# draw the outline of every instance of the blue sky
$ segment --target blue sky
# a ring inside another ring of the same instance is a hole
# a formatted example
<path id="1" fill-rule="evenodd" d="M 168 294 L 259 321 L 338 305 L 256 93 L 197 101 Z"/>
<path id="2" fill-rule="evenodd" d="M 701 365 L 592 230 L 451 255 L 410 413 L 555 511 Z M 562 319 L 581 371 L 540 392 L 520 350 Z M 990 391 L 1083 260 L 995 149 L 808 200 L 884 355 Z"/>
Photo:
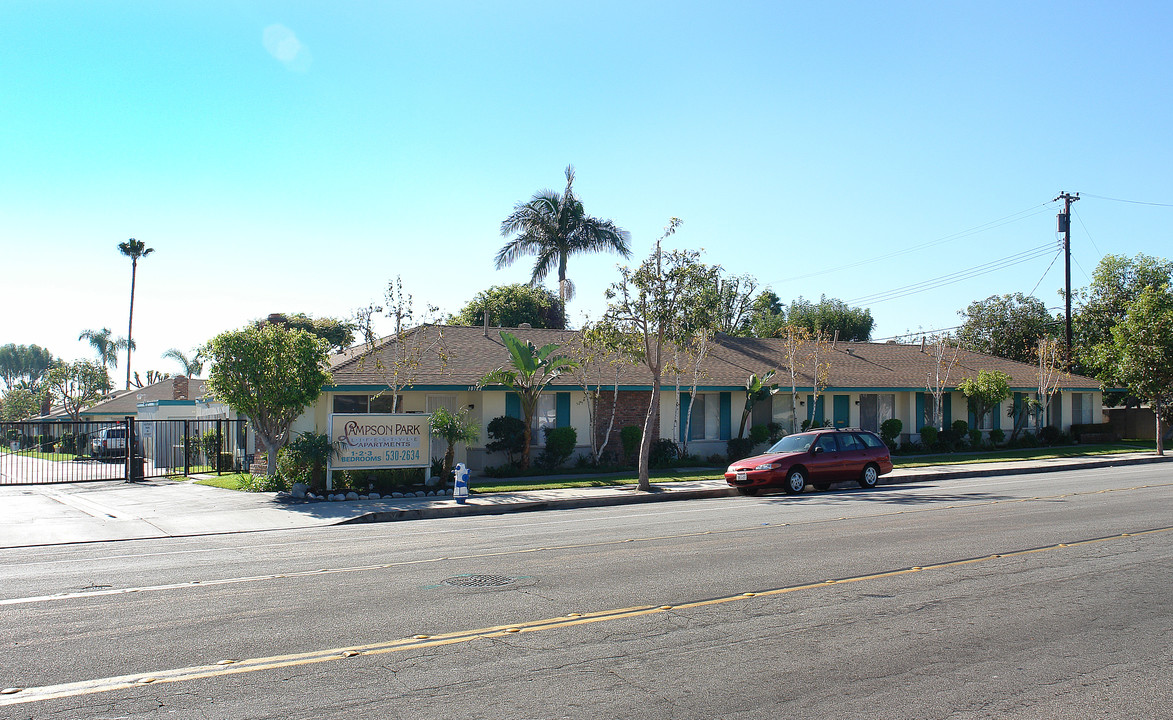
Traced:
<path id="1" fill-rule="evenodd" d="M 78 332 L 105 326 L 125 335 L 130 272 L 116 245 L 134 236 L 156 250 L 140 264 L 135 309 L 136 369 L 178 370 L 159 355 L 170 346 L 188 350 L 219 332 L 277 311 L 341 317 L 381 297 L 388 280 L 399 274 L 418 302 L 454 312 L 482 288 L 529 279 L 528 263 L 494 271 L 501 219 L 540 188 L 562 189 L 565 165 L 577 167 L 576 187 L 590 213 L 612 219 L 632 233 L 635 263 L 645 256 L 670 216 L 685 221 L 673 241 L 736 274 L 750 273 L 782 297 L 858 299 L 1041 248 L 1033 258 L 965 281 L 881 302 L 861 302 L 876 318 L 875 338 L 958 325 L 957 310 L 992 294 L 1035 291 L 1049 306 L 1061 305 L 1062 260 L 1046 271 L 1057 249 L 1053 198 L 1062 190 L 1085 194 L 1076 207 L 1073 284 L 1083 287 L 1103 253 L 1169 255 L 1173 207 L 1120 202 L 1173 203 L 1170 127 L 1173 11 L 1167 3 L 742 3 L 467 3 L 71 2 L 7 0 L 0 6 L 0 232 L 6 304 L 0 342 L 39 343 L 66 359 L 90 355 Z M 579 289 L 571 319 L 600 315 L 619 257 L 573 258 L 568 273 Z"/>

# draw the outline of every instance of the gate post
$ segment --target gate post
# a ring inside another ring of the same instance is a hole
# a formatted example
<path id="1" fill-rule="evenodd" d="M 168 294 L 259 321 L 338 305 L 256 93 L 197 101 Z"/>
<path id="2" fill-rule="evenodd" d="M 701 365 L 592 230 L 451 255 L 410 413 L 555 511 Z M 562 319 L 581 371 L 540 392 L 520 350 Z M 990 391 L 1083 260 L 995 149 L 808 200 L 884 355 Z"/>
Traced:
<path id="1" fill-rule="evenodd" d="M 190 475 L 190 442 L 189 437 L 190 433 L 188 420 L 183 420 L 183 446 L 182 450 L 184 461 L 184 476 L 187 477 Z"/>
<path id="2" fill-rule="evenodd" d="M 126 434 L 125 443 L 125 482 L 133 483 L 135 480 L 133 471 L 134 443 L 134 417 L 129 415 L 125 417 Z"/>
<path id="3" fill-rule="evenodd" d="M 222 421 L 219 417 L 216 420 L 216 439 L 217 445 L 215 462 L 216 474 L 221 475 L 221 459 L 223 452 Z"/>

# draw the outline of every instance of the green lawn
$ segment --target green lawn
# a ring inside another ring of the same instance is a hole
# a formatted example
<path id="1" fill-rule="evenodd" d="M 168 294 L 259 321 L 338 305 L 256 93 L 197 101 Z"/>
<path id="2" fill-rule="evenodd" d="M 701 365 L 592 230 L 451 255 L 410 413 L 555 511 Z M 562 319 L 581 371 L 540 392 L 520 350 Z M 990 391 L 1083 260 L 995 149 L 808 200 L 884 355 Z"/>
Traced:
<path id="1" fill-rule="evenodd" d="M 893 456 L 895 468 L 909 468 L 942 465 L 1001 462 L 1017 460 L 1096 456 L 1151 450 L 1156 449 L 1152 441 L 1125 441 L 1120 443 L 963 453 L 902 456 Z M 474 495 L 503 492 L 521 492 L 535 490 L 633 485 L 638 482 L 637 474 L 632 471 L 619 474 L 578 475 L 571 478 L 564 476 L 555 479 L 539 477 L 521 478 L 477 478 L 470 490 Z M 674 470 L 652 472 L 651 480 L 658 484 L 695 480 L 723 478 L 725 467 L 686 471 Z M 198 480 L 197 484 L 234 490 L 245 490 L 250 475 L 237 473 Z"/>
<path id="2" fill-rule="evenodd" d="M 11 454 L 24 457 L 28 457 L 59 462 L 70 462 L 81 456 L 71 453 L 57 453 L 55 452 L 47 453 L 32 449 L 21 450 L 14 453 L 9 449 L 5 448 L 0 448 L 0 454 Z"/>

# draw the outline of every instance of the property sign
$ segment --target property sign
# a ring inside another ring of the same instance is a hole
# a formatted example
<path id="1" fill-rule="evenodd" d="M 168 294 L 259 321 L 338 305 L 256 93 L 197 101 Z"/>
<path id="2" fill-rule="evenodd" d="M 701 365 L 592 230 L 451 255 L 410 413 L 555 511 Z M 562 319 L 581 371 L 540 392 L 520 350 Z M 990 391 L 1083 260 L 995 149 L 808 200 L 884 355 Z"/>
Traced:
<path id="1" fill-rule="evenodd" d="M 337 450 L 330 462 L 330 470 L 430 467 L 430 443 L 429 416 L 424 414 L 331 414 L 329 418 L 330 436 Z"/>

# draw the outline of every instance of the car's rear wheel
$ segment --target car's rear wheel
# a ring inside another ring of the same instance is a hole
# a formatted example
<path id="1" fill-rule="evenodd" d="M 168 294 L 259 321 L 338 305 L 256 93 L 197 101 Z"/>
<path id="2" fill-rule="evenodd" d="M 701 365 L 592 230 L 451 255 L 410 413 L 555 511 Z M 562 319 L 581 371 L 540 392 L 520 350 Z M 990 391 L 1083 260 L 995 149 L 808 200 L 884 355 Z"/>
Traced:
<path id="1" fill-rule="evenodd" d="M 758 488 L 754 487 L 739 487 L 737 489 L 738 493 L 744 496 L 754 496 L 758 494 Z"/>
<path id="2" fill-rule="evenodd" d="M 879 472 L 878 467 L 874 464 L 869 463 L 864 469 L 858 481 L 861 488 L 867 489 L 874 488 L 878 482 Z"/>
<path id="3" fill-rule="evenodd" d="M 805 472 L 801 469 L 793 469 L 788 473 L 785 485 L 785 491 L 789 494 L 799 494 L 803 492 L 806 484 L 806 479 Z"/>

